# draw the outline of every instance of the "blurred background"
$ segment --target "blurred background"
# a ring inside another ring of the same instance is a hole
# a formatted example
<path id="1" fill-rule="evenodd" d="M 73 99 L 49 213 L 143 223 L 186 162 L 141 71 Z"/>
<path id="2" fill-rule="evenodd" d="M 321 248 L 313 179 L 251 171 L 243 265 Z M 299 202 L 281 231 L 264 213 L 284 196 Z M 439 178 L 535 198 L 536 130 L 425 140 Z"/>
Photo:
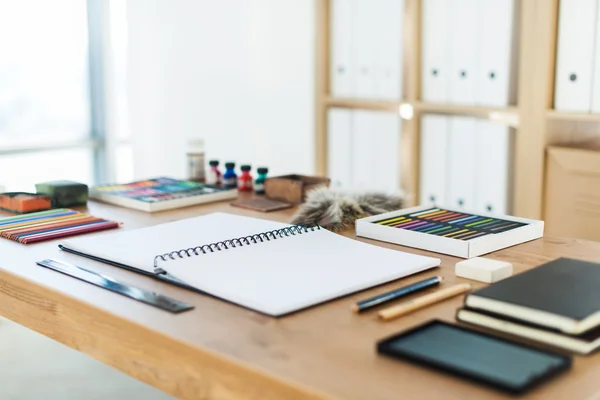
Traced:
<path id="1" fill-rule="evenodd" d="M 34 183 L 56 179 L 69 179 L 90 184 L 121 182 L 161 175 L 186 176 L 185 154 L 190 140 L 204 139 L 207 157 L 268 165 L 275 173 L 300 172 L 308 173 L 313 171 L 314 38 L 313 1 L 229 0 L 225 2 L 140 0 L 0 0 L 0 185 L 6 190 L 32 190 Z"/>

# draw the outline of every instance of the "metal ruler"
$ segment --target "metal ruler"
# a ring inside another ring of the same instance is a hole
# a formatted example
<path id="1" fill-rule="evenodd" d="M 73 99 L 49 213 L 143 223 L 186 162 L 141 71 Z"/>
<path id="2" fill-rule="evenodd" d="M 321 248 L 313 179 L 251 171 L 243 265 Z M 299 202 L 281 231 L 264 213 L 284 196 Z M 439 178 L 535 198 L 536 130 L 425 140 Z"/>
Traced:
<path id="1" fill-rule="evenodd" d="M 172 313 L 180 313 L 194 308 L 194 306 L 172 298 L 127 284 L 105 275 L 97 273 L 75 265 L 54 259 L 46 259 L 35 263 L 39 265 L 67 275 L 113 292 Z"/>

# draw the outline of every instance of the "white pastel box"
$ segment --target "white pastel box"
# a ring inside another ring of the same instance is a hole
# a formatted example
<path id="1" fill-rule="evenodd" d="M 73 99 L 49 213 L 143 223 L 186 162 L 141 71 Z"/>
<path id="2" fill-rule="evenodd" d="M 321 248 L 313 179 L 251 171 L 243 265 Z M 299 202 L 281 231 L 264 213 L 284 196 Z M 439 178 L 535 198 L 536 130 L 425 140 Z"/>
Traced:
<path id="1" fill-rule="evenodd" d="M 356 220 L 356 234 L 359 236 L 406 246 L 464 258 L 472 258 L 543 237 L 544 227 L 544 221 L 495 214 L 475 212 L 444 207 L 436 207 L 440 210 L 471 215 L 521 223 L 525 225 L 498 233 L 493 233 L 467 240 L 456 239 L 412 230 L 378 224 L 374 222 L 397 217 L 413 214 L 436 208 L 429 205 L 425 206 L 418 206 L 390 212 Z"/>

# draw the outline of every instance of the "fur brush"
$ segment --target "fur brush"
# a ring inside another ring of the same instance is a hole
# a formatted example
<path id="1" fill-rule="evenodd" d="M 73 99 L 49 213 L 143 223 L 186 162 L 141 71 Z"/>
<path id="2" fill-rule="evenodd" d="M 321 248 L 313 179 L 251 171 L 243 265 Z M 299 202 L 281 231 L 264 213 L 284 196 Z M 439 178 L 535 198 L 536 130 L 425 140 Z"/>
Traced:
<path id="1" fill-rule="evenodd" d="M 293 218 L 291 223 L 299 225 L 319 225 L 331 231 L 341 231 L 353 227 L 356 219 L 401 209 L 405 203 L 404 197 L 396 195 L 389 195 L 381 193 L 346 193 L 333 191 L 324 186 L 308 191 L 305 203 L 301 206 L 299 211 Z"/>

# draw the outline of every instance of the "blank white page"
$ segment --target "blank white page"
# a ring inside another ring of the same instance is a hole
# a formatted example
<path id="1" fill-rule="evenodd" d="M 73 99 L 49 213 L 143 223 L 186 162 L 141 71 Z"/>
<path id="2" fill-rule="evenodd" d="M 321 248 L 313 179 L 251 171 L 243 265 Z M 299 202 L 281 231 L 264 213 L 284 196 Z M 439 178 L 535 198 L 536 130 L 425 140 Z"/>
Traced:
<path id="1" fill-rule="evenodd" d="M 186 258 L 159 262 L 159 266 L 176 277 L 201 290 L 228 301 L 274 316 L 290 313 L 332 299 L 407 276 L 440 265 L 440 260 L 371 245 L 321 229 L 310 232 L 269 241 Z"/>

